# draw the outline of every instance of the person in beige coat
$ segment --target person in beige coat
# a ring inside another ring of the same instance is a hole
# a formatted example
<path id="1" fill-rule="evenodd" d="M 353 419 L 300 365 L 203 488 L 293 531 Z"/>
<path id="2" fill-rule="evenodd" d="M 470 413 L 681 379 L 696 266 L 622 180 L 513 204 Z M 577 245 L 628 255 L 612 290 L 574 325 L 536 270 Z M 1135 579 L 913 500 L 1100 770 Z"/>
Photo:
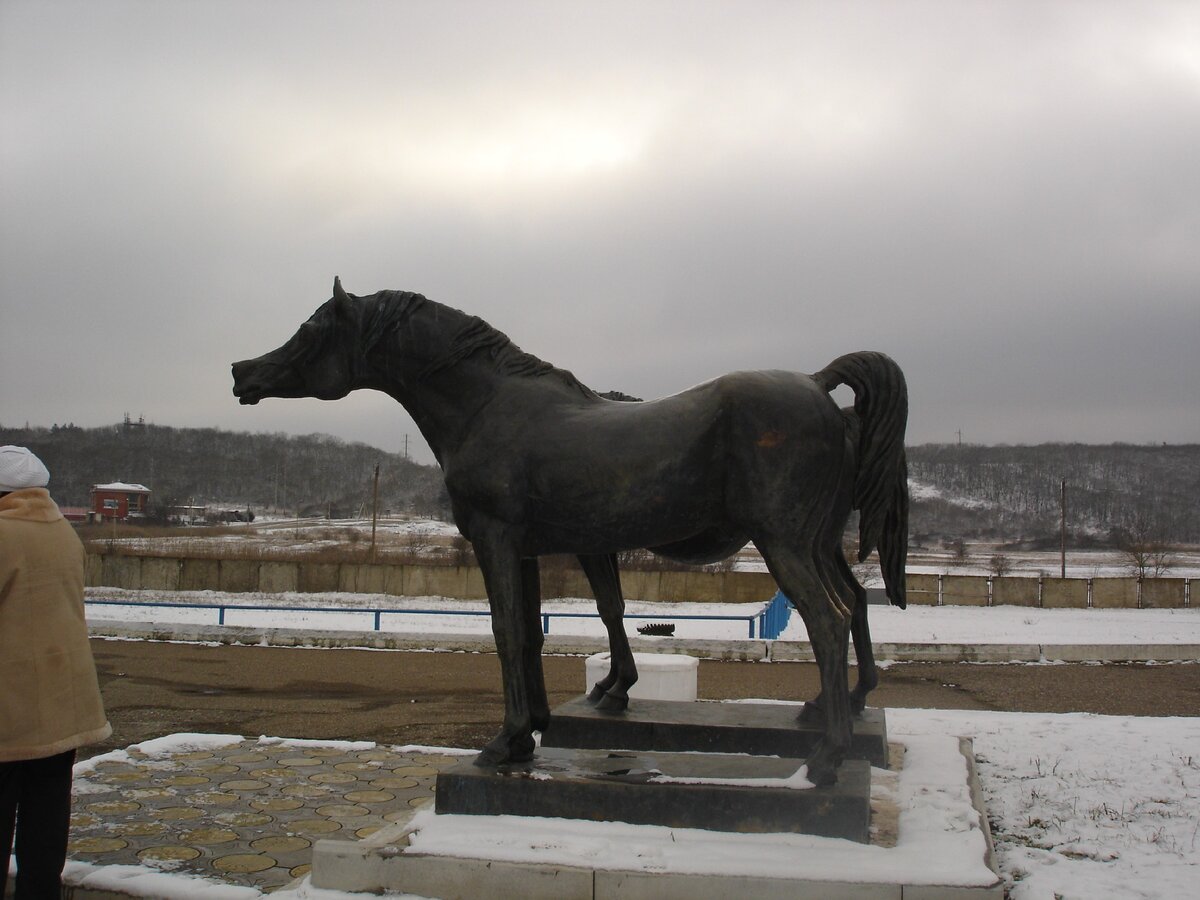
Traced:
<path id="1" fill-rule="evenodd" d="M 67 849 L 73 764 L 78 747 L 105 739 L 112 733 L 103 706 L 85 622 L 83 599 L 85 553 L 82 544 L 45 489 L 50 475 L 39 459 L 24 447 L 4 446 L 0 448 L 0 896 L 4 895 L 11 853 L 17 861 L 16 898 L 59 897 Z"/>

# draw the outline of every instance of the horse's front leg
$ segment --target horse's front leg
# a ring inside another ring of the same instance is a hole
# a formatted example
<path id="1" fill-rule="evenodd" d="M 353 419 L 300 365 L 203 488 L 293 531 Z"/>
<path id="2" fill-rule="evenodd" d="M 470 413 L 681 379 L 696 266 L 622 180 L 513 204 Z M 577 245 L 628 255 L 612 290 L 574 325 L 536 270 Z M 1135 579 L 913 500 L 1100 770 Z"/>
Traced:
<path id="1" fill-rule="evenodd" d="M 494 636 L 501 666 L 505 707 L 504 723 L 500 732 L 481 752 L 474 762 L 478 766 L 488 766 L 530 760 L 536 744 L 532 735 L 534 713 L 529 702 L 539 678 L 529 671 L 530 654 L 529 615 L 524 607 L 527 596 L 523 582 L 523 565 L 514 543 L 493 536 L 474 540 L 475 553 L 479 561 L 488 595 Z"/>
<path id="2" fill-rule="evenodd" d="M 532 729 L 536 731 L 544 731 L 550 723 L 550 711 L 545 685 L 542 659 L 544 640 L 540 611 L 541 602 L 540 585 L 540 572 L 538 560 L 534 558 L 521 559 L 522 608 L 525 624 L 525 650 L 523 659 Z"/>
<path id="3" fill-rule="evenodd" d="M 578 558 L 596 598 L 598 610 L 607 631 L 610 645 L 610 669 L 606 676 L 594 685 L 588 696 L 588 701 L 602 710 L 619 711 L 626 709 L 629 701 L 628 691 L 638 679 L 634 657 L 624 628 L 623 619 L 625 606 L 620 584 L 619 571 L 615 554 L 581 555 Z"/>

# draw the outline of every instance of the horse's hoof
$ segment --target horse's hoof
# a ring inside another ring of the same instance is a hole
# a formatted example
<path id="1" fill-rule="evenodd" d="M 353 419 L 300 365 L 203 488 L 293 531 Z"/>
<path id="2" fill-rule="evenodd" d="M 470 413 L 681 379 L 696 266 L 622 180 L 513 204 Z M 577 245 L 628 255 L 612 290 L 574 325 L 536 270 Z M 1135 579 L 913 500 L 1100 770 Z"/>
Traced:
<path id="1" fill-rule="evenodd" d="M 507 754 L 504 750 L 494 749 L 489 745 L 482 750 L 473 761 L 474 765 L 479 767 L 490 768 L 505 764 L 509 761 Z"/>
<path id="2" fill-rule="evenodd" d="M 797 716 L 797 721 L 802 724 L 808 724 L 817 725 L 824 724 L 825 720 L 825 716 L 823 710 L 813 702 L 807 702 L 803 704 L 800 712 Z"/>
<path id="3" fill-rule="evenodd" d="M 533 758 L 536 744 L 531 734 L 508 738 L 502 734 L 488 743 L 474 760 L 475 765 L 481 767 L 494 767 L 507 764 L 525 762 Z"/>
<path id="4" fill-rule="evenodd" d="M 808 780 L 818 787 L 823 787 L 835 784 L 837 780 L 837 770 L 841 763 L 844 754 L 836 750 L 832 750 L 823 739 L 806 761 Z"/>
<path id="5" fill-rule="evenodd" d="M 628 696 L 622 697 L 617 696 L 611 693 L 605 693 L 596 705 L 597 710 L 608 712 L 622 712 L 626 710 L 628 706 Z"/>
<path id="6" fill-rule="evenodd" d="M 852 715 L 860 718 L 866 707 L 866 697 L 856 697 L 851 694 L 850 703 L 850 710 Z"/>
<path id="7" fill-rule="evenodd" d="M 594 705 L 599 703 L 604 697 L 606 692 L 601 686 L 600 684 L 595 684 L 587 696 L 587 702 L 588 702 Z"/>
<path id="8" fill-rule="evenodd" d="M 828 763 L 812 759 L 807 764 L 806 778 L 817 787 L 824 787 L 833 785 L 837 783 L 837 769 Z"/>

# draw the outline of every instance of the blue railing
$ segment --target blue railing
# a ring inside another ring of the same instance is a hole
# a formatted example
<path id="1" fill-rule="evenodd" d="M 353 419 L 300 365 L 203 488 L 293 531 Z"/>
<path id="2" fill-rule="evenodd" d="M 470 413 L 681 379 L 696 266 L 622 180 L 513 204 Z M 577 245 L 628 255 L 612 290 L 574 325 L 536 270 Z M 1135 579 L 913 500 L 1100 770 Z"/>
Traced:
<path id="1" fill-rule="evenodd" d="M 759 636 L 765 639 L 777 639 L 787 626 L 793 608 L 789 599 L 778 590 L 775 595 L 767 604 L 759 616 Z"/>
<path id="2" fill-rule="evenodd" d="M 331 607 L 291 607 L 256 605 L 188 603 L 89 599 L 84 602 L 92 606 L 139 607 L 203 610 L 216 610 L 217 624 L 224 626 L 227 611 L 358 614 L 371 615 L 373 619 L 373 631 L 380 631 L 383 615 L 449 615 L 490 616 L 489 610 L 397 609 Z M 688 614 L 626 614 L 625 619 L 747 621 L 749 638 L 759 637 L 765 639 L 776 639 L 787 623 L 791 607 L 782 594 L 777 593 L 775 597 L 759 610 L 748 615 Z M 549 634 L 551 618 L 600 618 L 598 613 L 553 612 L 543 611 L 541 615 L 543 634 Z"/>

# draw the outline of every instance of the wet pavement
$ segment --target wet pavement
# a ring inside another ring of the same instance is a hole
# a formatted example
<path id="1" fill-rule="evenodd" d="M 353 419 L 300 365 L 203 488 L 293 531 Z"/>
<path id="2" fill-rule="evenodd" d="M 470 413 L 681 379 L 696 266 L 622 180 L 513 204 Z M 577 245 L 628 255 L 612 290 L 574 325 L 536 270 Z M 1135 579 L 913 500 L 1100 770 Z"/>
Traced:
<path id="1" fill-rule="evenodd" d="M 305 875 L 310 869 L 313 842 L 325 838 L 359 840 L 416 808 L 432 804 L 435 775 L 464 758 L 458 755 L 359 743 L 227 739 L 206 735 L 179 735 L 97 757 L 78 765 L 68 858 L 98 866 L 132 865 L 272 892 Z"/>

